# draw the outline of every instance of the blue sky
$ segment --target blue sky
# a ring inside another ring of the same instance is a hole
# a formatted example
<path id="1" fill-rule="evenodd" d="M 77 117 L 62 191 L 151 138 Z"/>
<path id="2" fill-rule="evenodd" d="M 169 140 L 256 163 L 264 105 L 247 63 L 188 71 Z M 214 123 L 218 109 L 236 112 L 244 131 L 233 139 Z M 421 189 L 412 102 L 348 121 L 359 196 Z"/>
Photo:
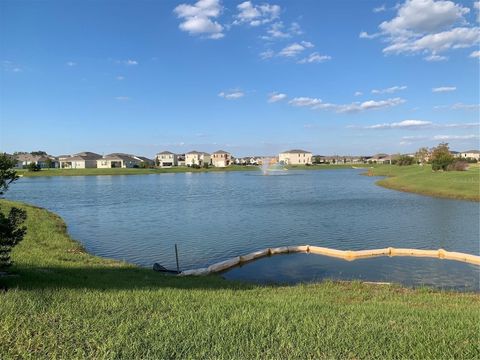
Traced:
<path id="1" fill-rule="evenodd" d="M 125 152 L 153 157 L 158 151 L 227 150 L 238 156 L 271 154 L 291 148 L 305 148 L 317 154 L 360 154 L 408 152 L 446 140 L 456 150 L 479 148 L 479 3 L 424 0 L 397 1 L 228 1 L 212 0 L 190 1 L 4 1 L 0 2 L 0 92 L 0 149 L 7 152 L 41 150 L 57 155 L 86 151 L 102 153 Z"/>

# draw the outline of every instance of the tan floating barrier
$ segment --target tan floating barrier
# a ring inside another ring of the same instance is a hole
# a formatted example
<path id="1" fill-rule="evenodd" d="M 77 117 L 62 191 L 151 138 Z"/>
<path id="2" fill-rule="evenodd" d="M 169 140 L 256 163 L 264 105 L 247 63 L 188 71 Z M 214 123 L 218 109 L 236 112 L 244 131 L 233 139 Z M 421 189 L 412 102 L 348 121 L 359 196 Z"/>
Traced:
<path id="1" fill-rule="evenodd" d="M 267 256 L 286 253 L 309 253 L 339 258 L 349 261 L 362 258 L 380 256 L 404 256 L 427 257 L 452 260 L 466 262 L 471 264 L 480 265 L 480 256 L 457 252 L 451 252 L 443 249 L 435 250 L 412 249 L 404 248 L 392 248 L 376 249 L 352 251 L 353 250 L 340 250 L 323 247 L 304 245 L 298 246 L 288 246 L 265 249 L 229 259 L 224 261 L 213 264 L 206 268 L 202 268 L 183 271 L 178 275 L 183 276 L 197 276 L 224 271 L 240 264 Z"/>

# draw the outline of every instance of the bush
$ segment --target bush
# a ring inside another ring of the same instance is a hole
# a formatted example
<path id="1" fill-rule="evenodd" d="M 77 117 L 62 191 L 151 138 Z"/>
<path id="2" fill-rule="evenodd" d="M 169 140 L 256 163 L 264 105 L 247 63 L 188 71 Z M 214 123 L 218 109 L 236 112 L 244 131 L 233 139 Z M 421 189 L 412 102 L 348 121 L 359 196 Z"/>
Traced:
<path id="1" fill-rule="evenodd" d="M 13 206 L 7 216 L 0 211 L 0 269 L 3 268 L 9 267 L 12 263 L 10 259 L 10 254 L 14 246 L 16 246 L 23 238 L 26 232 L 26 228 L 20 226 L 26 219 L 26 211 Z"/>
<path id="2" fill-rule="evenodd" d="M 454 162 L 454 158 L 451 154 L 447 143 L 440 143 L 437 147 L 433 149 L 431 160 L 432 168 L 435 171 L 442 170 L 446 171 L 448 166 Z"/>
<path id="3" fill-rule="evenodd" d="M 461 160 L 457 160 L 447 166 L 446 170 L 449 171 L 466 171 L 468 168 L 468 163 L 465 161 Z"/>
<path id="4" fill-rule="evenodd" d="M 402 155 L 396 159 L 396 164 L 399 166 L 405 166 L 412 165 L 414 162 L 415 161 L 414 158 L 407 155 Z"/>
<path id="5" fill-rule="evenodd" d="M 41 168 L 38 164 L 31 162 L 33 163 L 28 164 L 27 168 L 29 172 L 30 171 L 34 171 L 32 172 L 40 171 L 41 169 Z"/>

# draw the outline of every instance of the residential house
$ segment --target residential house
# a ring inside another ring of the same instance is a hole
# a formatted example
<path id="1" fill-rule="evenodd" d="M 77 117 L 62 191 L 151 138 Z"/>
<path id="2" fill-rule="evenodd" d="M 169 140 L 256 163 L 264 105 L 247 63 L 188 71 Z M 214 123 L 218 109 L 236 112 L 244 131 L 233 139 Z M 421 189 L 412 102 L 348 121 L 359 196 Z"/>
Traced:
<path id="1" fill-rule="evenodd" d="M 171 152 L 167 151 L 164 151 L 157 154 L 156 153 L 155 161 L 158 167 L 169 167 L 178 166 L 178 156 L 175 154 Z"/>
<path id="2" fill-rule="evenodd" d="M 211 158 L 210 154 L 204 152 L 192 151 L 185 154 L 185 164 L 188 166 L 200 166 L 211 165 Z"/>
<path id="3" fill-rule="evenodd" d="M 227 152 L 222 150 L 218 150 L 212 154 L 211 161 L 212 159 L 212 165 L 216 167 L 226 167 L 230 165 L 232 161 L 232 159 L 231 154 Z"/>
<path id="4" fill-rule="evenodd" d="M 178 166 L 186 166 L 185 154 L 178 154 L 177 156 L 177 160 Z"/>
<path id="5" fill-rule="evenodd" d="M 101 158 L 96 160 L 97 164 L 97 168 L 134 168 L 139 167 L 143 165 L 151 165 L 152 161 L 150 159 L 133 155 L 121 153 L 113 153 L 104 156 Z"/>
<path id="6" fill-rule="evenodd" d="M 478 150 L 469 150 L 467 151 L 461 152 L 459 157 L 463 159 L 476 159 L 478 162 L 480 159 L 480 151 Z"/>
<path id="7" fill-rule="evenodd" d="M 311 165 L 312 163 L 312 153 L 304 150 L 293 149 L 295 150 L 290 150 L 283 152 L 279 154 L 279 162 L 284 164 L 287 165 Z"/>
<path id="8" fill-rule="evenodd" d="M 59 163 L 57 159 L 50 155 L 33 155 L 29 153 L 23 153 L 12 156 L 16 161 L 16 168 L 24 168 L 33 163 L 41 168 L 55 168 L 59 167 Z"/>
<path id="9" fill-rule="evenodd" d="M 81 152 L 68 157 L 63 157 L 59 158 L 60 167 L 65 169 L 69 169 L 96 168 L 97 166 L 97 161 L 103 157 L 101 155 L 91 152 Z"/>
<path id="10" fill-rule="evenodd" d="M 368 158 L 368 162 L 370 162 L 378 164 L 391 164 L 392 160 L 392 158 L 390 155 L 381 153 L 373 156 L 369 159 Z"/>

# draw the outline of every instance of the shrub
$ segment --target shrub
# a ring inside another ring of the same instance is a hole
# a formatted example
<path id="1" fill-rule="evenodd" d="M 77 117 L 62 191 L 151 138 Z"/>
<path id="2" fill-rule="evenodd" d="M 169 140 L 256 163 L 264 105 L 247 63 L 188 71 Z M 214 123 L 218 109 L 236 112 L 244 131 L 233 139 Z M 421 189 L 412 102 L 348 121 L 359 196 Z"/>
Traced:
<path id="1" fill-rule="evenodd" d="M 431 155 L 432 170 L 436 171 L 441 170 L 446 171 L 448 166 L 454 162 L 454 158 L 451 154 L 447 143 L 440 143 L 437 147 L 433 149 L 432 156 Z"/>
<path id="2" fill-rule="evenodd" d="M 414 162 L 414 158 L 410 156 L 406 155 L 402 155 L 396 159 L 396 164 L 399 166 L 405 166 L 412 165 Z"/>
<path id="3" fill-rule="evenodd" d="M 449 171 L 466 171 L 468 168 L 468 163 L 465 161 L 461 160 L 457 160 L 447 166 L 446 170 Z"/>
<path id="4" fill-rule="evenodd" d="M 31 162 L 33 163 L 28 164 L 27 168 L 29 172 L 30 171 L 34 171 L 32 172 L 40 171 L 41 169 L 41 168 L 38 164 Z"/>

